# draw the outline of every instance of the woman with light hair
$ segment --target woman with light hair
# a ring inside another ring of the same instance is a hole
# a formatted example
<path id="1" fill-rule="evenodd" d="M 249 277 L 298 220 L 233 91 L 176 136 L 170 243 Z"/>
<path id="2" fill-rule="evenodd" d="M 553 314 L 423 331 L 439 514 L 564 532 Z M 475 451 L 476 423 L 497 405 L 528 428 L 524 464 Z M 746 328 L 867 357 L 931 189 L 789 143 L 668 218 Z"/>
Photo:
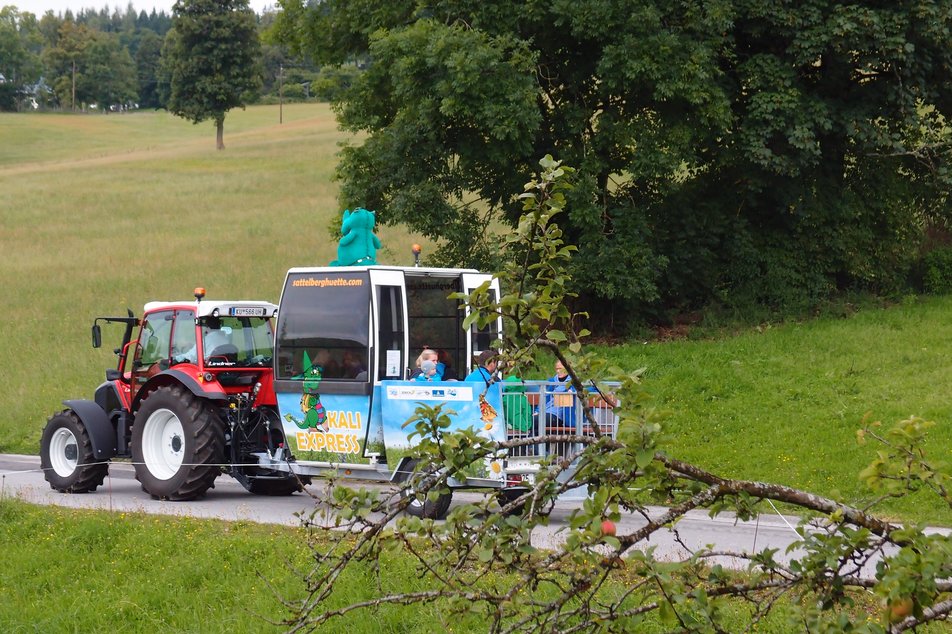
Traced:
<path id="1" fill-rule="evenodd" d="M 438 353 L 434 350 L 429 348 L 425 348 L 418 357 L 416 361 L 416 368 L 409 377 L 414 380 L 422 371 L 422 366 L 424 361 L 432 361 L 435 365 L 436 373 L 430 380 L 435 380 L 439 381 L 443 380 L 445 365 L 438 360 Z"/>

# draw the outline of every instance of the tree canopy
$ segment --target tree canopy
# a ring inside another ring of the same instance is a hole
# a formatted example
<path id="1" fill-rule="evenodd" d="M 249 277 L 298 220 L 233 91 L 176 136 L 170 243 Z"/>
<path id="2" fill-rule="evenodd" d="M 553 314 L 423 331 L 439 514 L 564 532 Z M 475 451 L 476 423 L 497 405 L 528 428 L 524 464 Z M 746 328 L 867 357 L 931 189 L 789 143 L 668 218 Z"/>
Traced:
<path id="1" fill-rule="evenodd" d="M 431 2 L 393 3 L 283 0 L 277 28 L 283 41 L 325 63 L 360 62 L 367 69 L 339 99 L 339 118 L 346 128 L 367 134 L 364 143 L 343 149 L 339 170 L 344 204 L 375 208 L 382 223 L 404 223 L 441 243 L 438 262 L 486 266 L 496 252 L 498 222 L 515 223 L 521 206 L 513 195 L 535 158 L 548 152 L 577 167 L 579 179 L 563 229 L 580 251 L 571 268 L 584 293 L 632 309 L 683 309 L 715 301 L 801 305 L 840 289 L 892 290 L 904 282 L 925 225 L 943 223 L 950 212 L 947 198 L 949 134 L 943 124 L 952 104 L 952 50 L 947 46 L 952 18 L 952 1 L 767 3 L 762 0 L 689 1 L 676 3 L 653 0 Z"/>
<path id="2" fill-rule="evenodd" d="M 11 6 L 0 7 L 0 77 L 0 111 L 14 108 L 18 94 L 24 85 L 37 81 L 40 74 L 39 42 L 40 38 L 36 19 L 32 14 L 21 13 Z"/>
<path id="3" fill-rule="evenodd" d="M 257 65 L 260 49 L 254 12 L 249 8 L 248 0 L 178 0 L 173 8 L 172 28 L 167 36 L 162 55 L 163 64 L 169 78 L 170 91 L 167 107 L 170 112 L 197 123 L 211 118 L 216 124 L 218 150 L 223 148 L 223 122 L 228 109 L 245 106 L 261 83 Z"/>

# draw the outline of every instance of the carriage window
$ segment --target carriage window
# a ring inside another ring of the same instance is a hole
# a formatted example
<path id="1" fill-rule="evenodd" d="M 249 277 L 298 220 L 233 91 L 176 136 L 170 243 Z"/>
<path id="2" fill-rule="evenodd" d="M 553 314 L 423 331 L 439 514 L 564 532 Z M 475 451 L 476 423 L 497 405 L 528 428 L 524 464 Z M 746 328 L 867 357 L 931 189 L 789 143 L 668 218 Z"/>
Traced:
<path id="1" fill-rule="evenodd" d="M 377 297 L 379 318 L 378 331 L 378 339 L 381 352 L 378 356 L 379 363 L 377 376 L 381 379 L 401 379 L 405 363 L 403 358 L 404 322 L 401 287 L 395 286 L 379 286 L 377 290 Z"/>
<path id="2" fill-rule="evenodd" d="M 483 328 L 477 328 L 475 324 L 472 326 L 473 346 L 473 353 L 475 357 L 481 352 L 488 349 L 498 349 L 500 346 L 500 334 L 498 328 L 498 320 L 495 319 Z M 493 296 L 493 301 L 498 301 L 498 296 L 495 290 L 490 290 Z"/>
<path id="3" fill-rule="evenodd" d="M 407 302 L 409 315 L 410 365 L 413 366 L 418 354 L 425 348 L 436 349 L 445 367 L 444 378 L 460 378 L 468 373 L 470 360 L 464 358 L 466 348 L 461 325 L 463 317 L 459 301 L 448 297 L 452 293 L 460 291 L 460 282 L 458 277 L 450 277 L 414 276 L 409 270 L 406 275 Z"/>
<path id="4" fill-rule="evenodd" d="M 284 290 L 278 319 L 276 341 L 277 362 L 275 366 L 278 379 L 289 380 L 301 379 L 315 367 L 320 367 L 323 379 L 366 380 L 369 358 L 370 285 L 367 272 L 322 273 L 294 273 L 289 276 Z"/>

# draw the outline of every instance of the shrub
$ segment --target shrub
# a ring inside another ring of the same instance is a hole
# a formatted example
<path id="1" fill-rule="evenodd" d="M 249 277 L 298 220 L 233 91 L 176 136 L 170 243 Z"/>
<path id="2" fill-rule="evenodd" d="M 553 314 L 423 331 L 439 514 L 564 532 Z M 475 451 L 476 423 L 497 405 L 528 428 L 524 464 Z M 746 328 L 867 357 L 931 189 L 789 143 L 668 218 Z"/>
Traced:
<path id="1" fill-rule="evenodd" d="M 925 255 L 922 260 L 923 278 L 923 289 L 926 293 L 935 294 L 942 294 L 952 291 L 952 245 L 934 249 Z"/>

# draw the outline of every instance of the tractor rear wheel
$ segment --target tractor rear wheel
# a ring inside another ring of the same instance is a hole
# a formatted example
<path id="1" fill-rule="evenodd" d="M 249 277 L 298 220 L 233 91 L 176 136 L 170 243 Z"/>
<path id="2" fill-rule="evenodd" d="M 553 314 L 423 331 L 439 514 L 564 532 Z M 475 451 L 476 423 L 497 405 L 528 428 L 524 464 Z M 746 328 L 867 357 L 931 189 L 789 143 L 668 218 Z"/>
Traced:
<path id="1" fill-rule="evenodd" d="M 40 450 L 41 464 L 45 478 L 54 490 L 70 493 L 84 493 L 93 491 L 102 484 L 108 471 L 108 462 L 99 462 L 95 460 L 91 442 L 84 424 L 72 410 L 65 410 L 52 416 L 48 421 L 42 433 Z"/>
<path id="2" fill-rule="evenodd" d="M 136 476 L 145 491 L 156 498 L 177 501 L 191 500 L 203 496 L 221 473 L 225 442 L 223 425 L 215 409 L 209 401 L 198 397 L 181 386 L 162 386 L 146 397 L 135 417 L 132 433 L 132 456 Z"/>

